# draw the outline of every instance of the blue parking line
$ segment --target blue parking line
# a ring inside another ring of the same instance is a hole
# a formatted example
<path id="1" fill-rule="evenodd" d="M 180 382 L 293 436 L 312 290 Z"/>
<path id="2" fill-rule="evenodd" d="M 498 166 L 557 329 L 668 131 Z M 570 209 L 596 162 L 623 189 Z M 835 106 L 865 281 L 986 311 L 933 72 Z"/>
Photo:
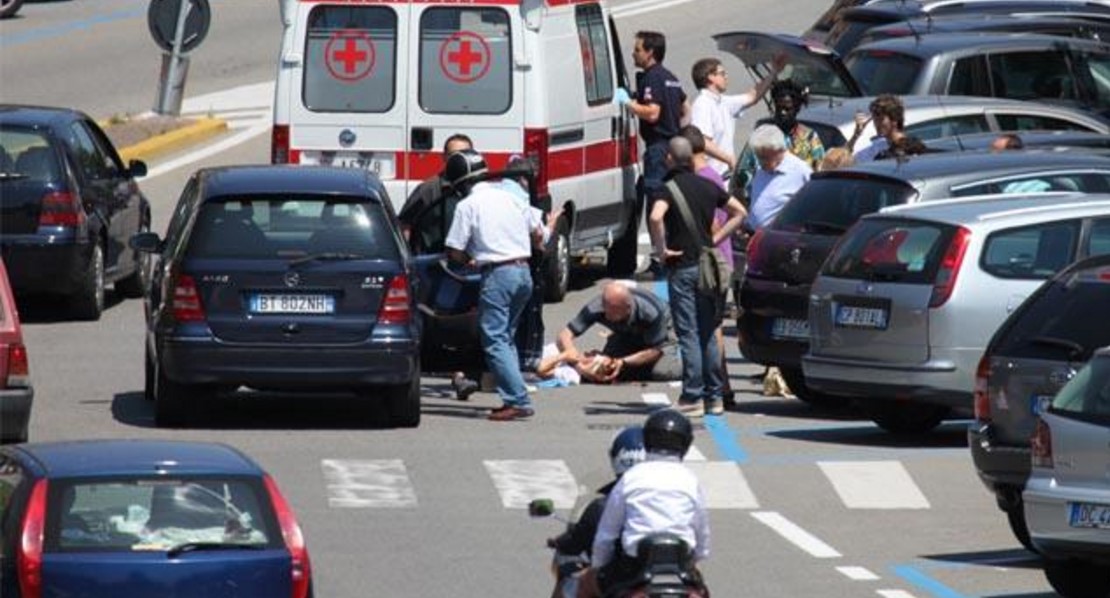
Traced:
<path id="1" fill-rule="evenodd" d="M 897 565 L 892 567 L 895 574 L 904 579 L 911 584 L 929 593 L 936 598 L 970 598 L 954 590 L 929 576 L 914 566 L 908 565 Z"/>
<path id="2" fill-rule="evenodd" d="M 121 10 L 76 21 L 60 24 L 55 26 L 40 28 L 12 34 L 6 34 L 0 38 L 0 48 L 6 48 L 41 40 L 65 36 L 71 33 L 88 29 L 98 25 L 145 16 L 148 8 L 144 7 Z"/>

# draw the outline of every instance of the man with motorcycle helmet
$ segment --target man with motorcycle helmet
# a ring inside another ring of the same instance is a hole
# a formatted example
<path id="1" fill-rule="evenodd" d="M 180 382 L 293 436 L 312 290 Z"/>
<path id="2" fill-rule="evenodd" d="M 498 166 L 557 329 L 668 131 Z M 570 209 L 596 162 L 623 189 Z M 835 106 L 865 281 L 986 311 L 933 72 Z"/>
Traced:
<path id="1" fill-rule="evenodd" d="M 580 585 L 579 596 L 610 595 L 640 573 L 642 565 L 636 557 L 638 545 L 642 539 L 652 534 L 669 533 L 681 538 L 689 548 L 695 563 L 709 556 L 709 530 L 705 496 L 696 476 L 681 463 L 693 440 L 692 424 L 684 415 L 673 409 L 664 409 L 652 413 L 642 426 L 646 460 L 622 475 L 609 494 L 594 540 L 591 565 Z"/>

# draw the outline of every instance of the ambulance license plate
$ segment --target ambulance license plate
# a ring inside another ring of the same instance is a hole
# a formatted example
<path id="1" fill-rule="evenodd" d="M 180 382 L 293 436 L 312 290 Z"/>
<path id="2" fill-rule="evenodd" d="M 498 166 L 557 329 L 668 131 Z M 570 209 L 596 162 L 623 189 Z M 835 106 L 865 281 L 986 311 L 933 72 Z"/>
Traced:
<path id="1" fill-rule="evenodd" d="M 343 152 L 321 152 L 303 156 L 302 163 L 314 163 L 319 165 L 361 169 L 374 172 L 382 180 L 395 178 L 395 168 L 394 157 L 391 152 Z"/>

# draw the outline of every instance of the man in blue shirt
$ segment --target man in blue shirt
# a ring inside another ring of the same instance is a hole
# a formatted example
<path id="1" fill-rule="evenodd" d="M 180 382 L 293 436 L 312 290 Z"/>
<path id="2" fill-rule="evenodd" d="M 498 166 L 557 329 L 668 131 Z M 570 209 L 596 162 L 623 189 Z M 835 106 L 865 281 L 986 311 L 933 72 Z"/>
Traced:
<path id="1" fill-rule="evenodd" d="M 759 166 L 752 180 L 751 197 L 751 212 L 745 223 L 750 230 L 757 230 L 769 224 L 800 188 L 808 182 L 812 171 L 811 167 L 804 161 L 787 151 L 783 134 L 777 126 L 768 124 L 757 127 L 751 136 L 749 143 L 758 162 Z"/>

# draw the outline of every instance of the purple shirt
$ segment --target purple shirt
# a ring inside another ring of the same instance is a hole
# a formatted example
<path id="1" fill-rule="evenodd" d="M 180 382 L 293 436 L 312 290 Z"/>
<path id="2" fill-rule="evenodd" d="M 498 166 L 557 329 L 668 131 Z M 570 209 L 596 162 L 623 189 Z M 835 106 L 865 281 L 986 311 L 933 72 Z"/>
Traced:
<path id="1" fill-rule="evenodd" d="M 721 189 L 725 189 L 725 184 L 723 179 L 719 173 L 711 166 L 707 165 L 697 170 L 696 174 L 713 182 L 718 185 Z M 717 245 L 719 251 L 731 268 L 735 267 L 731 238 L 726 238 Z M 714 219 L 718 226 L 723 226 L 728 219 L 728 213 L 724 210 L 719 208 L 715 210 Z"/>

